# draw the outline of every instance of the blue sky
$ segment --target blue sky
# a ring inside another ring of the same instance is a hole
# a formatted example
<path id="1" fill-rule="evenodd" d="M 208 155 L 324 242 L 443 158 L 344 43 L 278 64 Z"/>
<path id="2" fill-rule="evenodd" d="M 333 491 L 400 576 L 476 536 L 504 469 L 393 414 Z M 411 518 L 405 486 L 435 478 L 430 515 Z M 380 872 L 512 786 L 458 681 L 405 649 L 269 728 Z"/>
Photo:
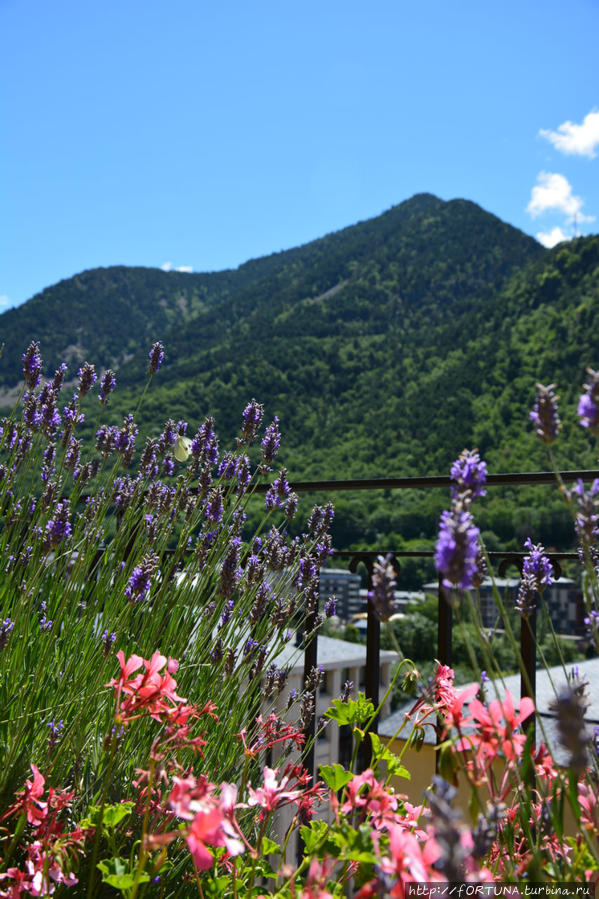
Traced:
<path id="1" fill-rule="evenodd" d="M 245 260 L 302 243 L 377 214 L 422 190 L 447 199 L 464 197 L 549 244 L 563 237 L 598 232 L 599 213 L 599 3 L 595 0 L 504 0 L 500 3 L 436 0 L 320 0 L 213 3 L 202 0 L 52 0 L 0 0 L 0 309 L 23 302 L 47 286 L 87 268 L 123 264 L 208 271 L 237 266 Z"/>

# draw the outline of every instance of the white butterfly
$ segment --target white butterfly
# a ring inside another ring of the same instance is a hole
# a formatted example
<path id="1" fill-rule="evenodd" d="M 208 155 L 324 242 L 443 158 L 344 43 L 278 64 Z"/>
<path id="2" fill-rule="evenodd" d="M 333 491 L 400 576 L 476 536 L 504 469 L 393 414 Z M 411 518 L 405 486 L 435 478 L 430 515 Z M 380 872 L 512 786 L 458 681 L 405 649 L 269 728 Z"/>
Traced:
<path id="1" fill-rule="evenodd" d="M 191 453 L 192 440 L 185 436 L 179 435 L 175 444 L 174 455 L 178 462 L 185 462 Z"/>

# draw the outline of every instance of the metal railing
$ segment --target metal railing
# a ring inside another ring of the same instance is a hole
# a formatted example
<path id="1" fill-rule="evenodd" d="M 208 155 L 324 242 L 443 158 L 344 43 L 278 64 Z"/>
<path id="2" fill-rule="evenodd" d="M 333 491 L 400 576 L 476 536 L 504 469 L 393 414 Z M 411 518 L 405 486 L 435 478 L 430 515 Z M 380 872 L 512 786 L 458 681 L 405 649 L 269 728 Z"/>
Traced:
<path id="1" fill-rule="evenodd" d="M 393 490 L 426 490 L 436 488 L 450 489 L 451 481 L 449 476 L 302 481 L 290 483 L 291 489 L 297 493 L 332 493 L 356 491 Z M 379 704 L 380 662 L 380 623 L 370 602 L 367 603 L 367 617 L 365 681 L 365 693 L 376 709 Z M 530 696 L 535 700 L 536 674 L 536 608 L 527 619 L 522 619 L 520 634 L 521 676 L 521 696 Z M 390 553 L 393 559 L 434 557 L 433 551 L 395 551 L 391 548 L 363 551 L 339 550 L 333 551 L 333 558 L 350 558 L 350 571 L 356 571 L 360 563 L 365 564 L 371 588 L 374 562 L 378 556 Z M 442 664 L 451 665 L 453 612 L 439 578 L 438 604 L 437 658 Z M 486 487 L 537 485 L 551 485 L 556 483 L 556 474 L 551 472 L 487 474 Z M 521 571 L 526 553 L 488 552 L 490 560 L 500 562 L 498 574 L 503 575 L 509 566 L 514 565 Z M 304 765 L 314 773 L 316 721 L 314 713 L 306 731 L 307 750 L 304 757 Z M 304 659 L 304 678 L 317 666 L 317 639 L 313 638 L 305 644 Z M 563 483 L 592 480 L 599 477 L 598 470 L 559 471 Z M 576 552 L 548 552 L 558 580 L 562 573 L 560 562 L 579 558 Z M 370 758 L 370 741 L 364 740 L 363 765 L 367 768 Z M 314 631 L 314 621 L 307 620 L 307 632 Z M 376 734 L 379 725 L 376 719 L 369 728 Z M 256 492 L 265 492 L 269 485 L 260 485 Z M 534 728 L 534 720 L 528 725 Z"/>

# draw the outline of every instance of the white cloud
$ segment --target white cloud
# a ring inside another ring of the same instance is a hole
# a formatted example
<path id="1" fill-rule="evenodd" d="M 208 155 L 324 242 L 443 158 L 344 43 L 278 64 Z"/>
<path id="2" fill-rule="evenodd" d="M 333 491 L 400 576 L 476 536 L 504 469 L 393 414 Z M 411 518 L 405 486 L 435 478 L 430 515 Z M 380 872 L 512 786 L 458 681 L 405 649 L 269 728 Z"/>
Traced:
<path id="1" fill-rule="evenodd" d="M 599 111 L 594 111 L 587 114 L 581 125 L 568 121 L 560 125 L 556 131 L 542 129 L 539 133 L 553 144 L 556 149 L 567 154 L 583 155 L 593 159 L 596 155 L 595 149 L 599 146 Z"/>
<path id="2" fill-rule="evenodd" d="M 4 308 L 10 306 L 11 302 L 8 296 L 6 295 L 0 295 L 0 308 Z"/>
<path id="3" fill-rule="evenodd" d="M 164 263 L 159 267 L 164 271 L 167 272 L 173 270 L 178 272 L 189 273 L 193 272 L 193 266 L 173 266 L 172 262 L 169 261 Z"/>
<path id="4" fill-rule="evenodd" d="M 594 216 L 586 216 L 581 211 L 583 204 L 582 198 L 573 194 L 571 186 L 565 176 L 557 173 L 541 172 L 537 177 L 538 184 L 533 187 L 530 201 L 527 207 L 527 211 L 533 218 L 551 210 L 560 212 L 567 216 L 567 223 L 590 221 L 594 221 Z"/>
<path id="5" fill-rule="evenodd" d="M 537 240 L 547 248 L 551 248 L 563 241 L 566 241 L 572 239 L 570 235 L 565 234 L 561 227 L 557 226 L 546 232 L 539 232 L 536 234 Z"/>

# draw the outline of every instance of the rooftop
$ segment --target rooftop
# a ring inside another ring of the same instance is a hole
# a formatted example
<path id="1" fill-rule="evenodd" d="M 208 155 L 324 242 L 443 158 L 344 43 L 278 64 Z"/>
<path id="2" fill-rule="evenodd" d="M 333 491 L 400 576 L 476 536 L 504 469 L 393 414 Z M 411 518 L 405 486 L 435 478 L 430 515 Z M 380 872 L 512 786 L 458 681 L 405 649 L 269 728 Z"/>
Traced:
<path id="1" fill-rule="evenodd" d="M 327 670 L 339 667 L 357 667 L 366 665 L 366 646 L 362 644 L 355 644 L 342 640 L 324 636 L 317 636 L 317 664 Z M 280 667 L 290 666 L 290 673 L 296 673 L 303 672 L 304 656 L 297 646 L 287 644 L 277 656 L 274 662 Z M 395 652 L 383 649 L 380 653 L 381 664 L 397 661 L 398 657 Z"/>

